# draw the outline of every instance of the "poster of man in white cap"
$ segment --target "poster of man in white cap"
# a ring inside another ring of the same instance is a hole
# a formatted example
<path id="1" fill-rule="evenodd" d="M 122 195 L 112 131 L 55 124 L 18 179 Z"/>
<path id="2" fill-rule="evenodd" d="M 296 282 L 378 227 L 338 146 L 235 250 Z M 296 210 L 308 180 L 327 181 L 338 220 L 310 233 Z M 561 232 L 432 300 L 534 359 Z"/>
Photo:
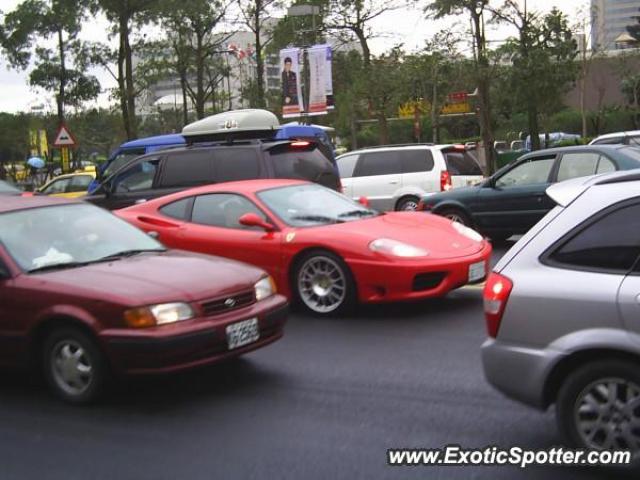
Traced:
<path id="1" fill-rule="evenodd" d="M 299 47 L 280 50 L 280 60 L 282 67 L 282 98 L 283 118 L 287 118 L 300 116 L 301 112 L 304 110 L 301 91 L 299 61 L 300 51 Z"/>

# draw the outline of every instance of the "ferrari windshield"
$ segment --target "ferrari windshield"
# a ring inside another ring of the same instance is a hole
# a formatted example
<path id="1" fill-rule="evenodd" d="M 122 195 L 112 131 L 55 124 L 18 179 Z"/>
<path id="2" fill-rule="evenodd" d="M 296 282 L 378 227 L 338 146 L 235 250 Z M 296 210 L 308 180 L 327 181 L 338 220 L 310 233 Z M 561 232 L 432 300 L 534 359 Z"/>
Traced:
<path id="1" fill-rule="evenodd" d="M 149 251 L 164 251 L 163 247 L 156 241 L 141 231 L 100 208 L 84 204 L 68 204 L 62 205 L 27 209 L 0 214 L 0 242 L 23 270 L 30 272 L 74 267 L 96 262 L 120 258 L 122 256 Z"/>
<path id="2" fill-rule="evenodd" d="M 267 207 L 289 226 L 300 227 L 338 223 L 376 216 L 378 212 L 367 208 L 343 195 L 332 190 L 316 184 L 304 184 L 266 190 L 258 193 L 258 197 L 265 203 Z"/>

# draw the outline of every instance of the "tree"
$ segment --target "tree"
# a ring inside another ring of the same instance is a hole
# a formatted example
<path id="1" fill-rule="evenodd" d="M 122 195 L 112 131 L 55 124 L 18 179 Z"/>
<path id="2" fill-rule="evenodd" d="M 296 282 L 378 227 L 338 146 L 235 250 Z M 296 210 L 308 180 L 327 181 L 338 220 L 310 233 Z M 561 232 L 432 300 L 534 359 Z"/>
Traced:
<path id="1" fill-rule="evenodd" d="M 112 24 L 114 33 L 118 36 L 118 47 L 116 55 L 109 59 L 114 59 L 117 66 L 118 97 L 120 104 L 123 121 L 127 139 L 133 139 L 137 137 L 137 123 L 135 115 L 135 104 L 136 92 L 134 76 L 133 57 L 131 41 L 131 35 L 133 28 L 149 22 L 157 6 L 157 0 L 93 0 L 93 11 L 101 10 Z"/>
<path id="2" fill-rule="evenodd" d="M 638 42 L 640 42 L 640 14 L 630 17 L 636 21 L 636 23 L 628 26 L 626 28 L 627 32 Z M 640 7 L 638 10 L 639 14 L 640 12 Z"/>
<path id="3" fill-rule="evenodd" d="M 484 16 L 488 6 L 489 0 L 433 0 L 424 8 L 429 17 L 439 18 L 466 13 L 470 16 L 472 27 L 471 35 L 474 49 L 475 71 L 479 112 L 478 111 L 480 129 L 486 162 L 490 173 L 496 170 L 496 159 L 493 147 L 493 134 L 491 120 L 490 85 L 490 67 L 486 42 L 484 24 Z"/>
<path id="4" fill-rule="evenodd" d="M 529 132 L 533 151 L 540 148 L 539 133 L 539 117 L 542 112 L 549 112 L 561 105 L 563 95 L 576 78 L 578 66 L 574 61 L 577 53 L 577 46 L 565 15 L 555 8 L 542 17 L 539 13 L 520 9 L 515 0 L 504 0 L 503 6 L 493 12 L 497 20 L 511 25 L 517 29 L 519 37 L 511 37 L 501 49 L 511 61 L 512 67 L 509 72 L 511 92 L 527 113 Z"/>
<path id="5" fill-rule="evenodd" d="M 265 48 L 271 40 L 272 36 L 272 31 L 267 25 L 269 21 L 273 18 L 274 11 L 280 8 L 281 2 L 278 0 L 235 0 L 240 10 L 242 23 L 254 34 L 254 48 L 256 61 L 255 104 L 251 105 L 253 107 L 264 108 L 266 104 L 265 91 L 265 75 L 264 58 Z"/>
<path id="6" fill-rule="evenodd" d="M 63 123 L 65 115 L 65 105 L 79 106 L 82 102 L 96 98 L 100 91 L 100 85 L 95 77 L 86 73 L 86 59 L 84 55 L 83 43 L 78 38 L 83 20 L 86 18 L 87 0 L 25 0 L 14 10 L 5 15 L 0 26 L 0 45 L 11 66 L 17 69 L 26 70 L 34 61 L 34 66 L 29 75 L 29 84 L 55 93 L 58 121 Z M 50 41 L 55 42 L 55 50 L 49 47 Z"/>

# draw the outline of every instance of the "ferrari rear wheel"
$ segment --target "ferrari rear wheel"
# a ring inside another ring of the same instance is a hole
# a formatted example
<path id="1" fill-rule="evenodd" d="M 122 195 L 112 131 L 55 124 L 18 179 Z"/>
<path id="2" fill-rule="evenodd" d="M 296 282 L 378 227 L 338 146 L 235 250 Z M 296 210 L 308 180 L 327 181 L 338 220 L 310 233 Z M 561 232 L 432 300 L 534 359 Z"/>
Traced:
<path id="1" fill-rule="evenodd" d="M 355 304 L 355 284 L 348 266 L 335 254 L 324 251 L 316 251 L 305 255 L 297 264 L 293 279 L 296 293 L 299 301 L 305 308 L 318 315 L 331 315 L 347 311 Z"/>

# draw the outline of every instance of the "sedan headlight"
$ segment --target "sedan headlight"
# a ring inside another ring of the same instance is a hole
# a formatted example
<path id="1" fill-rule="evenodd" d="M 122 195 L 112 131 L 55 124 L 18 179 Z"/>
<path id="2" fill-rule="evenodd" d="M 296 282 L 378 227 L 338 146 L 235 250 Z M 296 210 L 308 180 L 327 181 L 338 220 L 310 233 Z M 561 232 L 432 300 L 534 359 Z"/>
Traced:
<path id="1" fill-rule="evenodd" d="M 369 249 L 373 251 L 387 254 L 399 257 L 404 257 L 408 258 L 413 257 L 421 257 L 426 256 L 430 253 L 425 249 L 401 242 L 396 240 L 385 238 L 381 238 L 371 242 L 369 245 Z"/>
<path id="2" fill-rule="evenodd" d="M 194 318 L 195 314 L 192 308 L 186 303 L 177 302 L 173 303 L 161 304 L 127 310 L 124 315 L 126 323 L 131 327 L 138 328 L 142 328 L 173 323 Z"/>
<path id="3" fill-rule="evenodd" d="M 474 241 L 481 242 L 483 239 L 482 235 L 470 228 L 458 222 L 453 221 L 452 224 L 453 228 L 460 234 Z"/>
<path id="4" fill-rule="evenodd" d="M 274 281 L 271 276 L 261 278 L 254 286 L 256 300 L 259 301 L 268 298 L 276 293 L 276 286 Z"/>

